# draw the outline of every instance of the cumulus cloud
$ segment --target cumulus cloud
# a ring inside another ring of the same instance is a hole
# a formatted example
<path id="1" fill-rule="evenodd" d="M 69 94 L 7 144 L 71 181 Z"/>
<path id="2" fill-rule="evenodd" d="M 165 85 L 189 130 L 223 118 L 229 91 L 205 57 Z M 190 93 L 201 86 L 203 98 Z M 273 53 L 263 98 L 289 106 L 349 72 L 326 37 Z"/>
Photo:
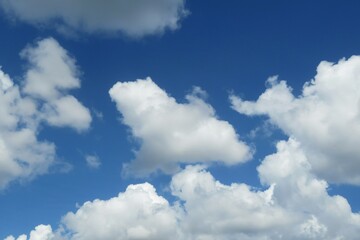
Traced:
<path id="1" fill-rule="evenodd" d="M 235 96 L 231 96 L 232 105 L 234 109 L 240 113 L 248 115 L 267 115 L 273 123 L 284 131 L 287 135 L 297 139 L 302 145 L 314 171 L 317 175 L 331 182 L 360 184 L 360 150 L 359 146 L 360 130 L 360 56 L 354 56 L 348 59 L 342 59 L 338 63 L 322 62 L 318 66 L 315 78 L 304 84 L 301 96 L 294 96 L 291 89 L 285 81 L 280 81 L 275 77 L 268 79 L 269 87 L 256 101 L 245 101 Z"/>
<path id="2" fill-rule="evenodd" d="M 24 58 L 29 61 L 29 65 L 21 86 L 15 85 L 9 76 L 0 69 L 0 188 L 6 187 L 11 181 L 18 180 L 31 179 L 36 176 L 47 172 L 49 167 L 56 161 L 55 144 L 45 141 L 39 141 L 37 137 L 39 130 L 39 126 L 43 123 L 47 123 L 54 126 L 70 127 L 80 131 L 87 129 L 91 121 L 91 117 L 88 110 L 74 97 L 65 92 L 73 87 L 79 87 L 78 79 L 73 77 L 76 71 L 73 61 L 67 54 L 65 50 L 53 39 L 50 38 L 39 41 L 36 46 L 29 46 L 23 53 Z"/>
<path id="3" fill-rule="evenodd" d="M 163 90 L 156 85 L 150 78 L 143 80 L 139 80 L 132 82 L 118 82 L 111 88 L 109 92 L 112 99 L 116 104 L 119 111 L 123 117 L 123 123 L 131 128 L 132 135 L 136 138 L 140 139 L 141 145 L 140 149 L 136 153 L 136 158 L 130 165 L 126 166 L 128 171 L 134 171 L 138 174 L 143 175 L 158 169 L 168 173 L 175 172 L 178 163 L 214 162 L 217 161 L 230 165 L 244 162 L 251 157 L 251 151 L 249 147 L 239 139 L 232 125 L 225 121 L 218 119 L 213 108 L 202 99 L 199 95 L 200 88 L 195 88 L 195 92 L 186 96 L 187 103 L 178 103 Z"/>
<path id="4" fill-rule="evenodd" d="M 176 212 L 169 204 L 167 200 L 157 194 L 154 187 L 147 183 L 135 185 L 129 185 L 124 193 L 120 193 L 118 196 L 108 200 L 95 200 L 91 202 L 87 202 L 74 213 L 69 213 L 63 218 L 62 222 L 71 233 L 71 239 L 83 240 L 98 239 L 165 239 L 174 239 L 178 238 L 177 231 L 177 221 Z"/>
<path id="5" fill-rule="evenodd" d="M 72 32 L 81 32 L 92 33 L 96 32 L 121 33 L 131 37 L 141 37 L 147 35 L 163 33 L 166 29 L 174 30 L 179 28 L 179 22 L 187 13 L 185 6 L 185 0 L 113 0 L 105 2 L 101 0 L 79 0 L 75 1 L 69 0 L 56 1 L 40 0 L 1 0 L 0 3 L 2 8 L 9 16 L 34 25 L 51 25 L 56 26 L 59 31 L 67 33 Z"/>
<path id="6" fill-rule="evenodd" d="M 23 92 L 44 103 L 41 109 L 42 116 L 41 117 L 51 125 L 61 127 L 69 126 L 79 131 L 88 129 L 91 122 L 91 118 L 90 111 L 85 107 L 74 97 L 67 94 L 67 90 L 75 89 L 80 87 L 80 81 L 78 77 L 78 69 L 73 58 L 71 58 L 65 49 L 64 50 L 54 38 L 48 38 L 41 41 L 37 42 L 36 46 L 29 46 L 22 51 L 21 56 L 29 62 L 29 68 L 25 75 Z"/>
<path id="7" fill-rule="evenodd" d="M 157 194 L 154 187 L 148 183 L 133 185 L 129 185 L 125 192 L 121 193 L 116 197 L 106 200 L 96 200 L 84 203 L 76 212 L 69 212 L 62 218 L 60 230 L 56 230 L 55 238 L 45 238 L 49 240 L 67 239 L 69 240 L 132 239 L 221 240 L 237 239 L 274 240 L 288 239 L 303 240 L 307 239 L 328 240 L 342 239 L 357 240 L 360 233 L 360 213 L 353 213 L 346 199 L 338 195 L 332 196 L 328 195 L 326 181 L 317 178 L 310 171 L 310 165 L 299 143 L 292 138 L 287 141 L 282 141 L 277 144 L 277 152 L 266 157 L 258 168 L 259 175 L 265 190 L 257 189 L 243 183 L 224 184 L 215 179 L 202 165 L 188 166 L 180 172 L 174 175 L 170 184 L 171 193 L 178 199 L 172 204 Z"/>
<path id="8" fill-rule="evenodd" d="M 118 197 L 107 200 L 97 200 L 85 203 L 76 213 L 67 213 L 62 222 L 71 234 L 71 239 L 170 239 L 194 239 L 198 240 L 203 239 L 270 239 L 274 240 L 281 239 L 316 239 L 320 240 L 341 239 L 356 240 L 360 232 L 360 214 L 352 212 L 346 199 L 338 195 L 332 196 L 328 195 L 326 181 L 319 179 L 311 173 L 308 161 L 301 148 L 300 144 L 293 139 L 282 141 L 277 144 L 277 152 L 266 157 L 258 168 L 260 178 L 266 190 L 260 190 L 243 183 L 224 184 L 215 179 L 203 166 L 188 166 L 180 172 L 174 175 L 170 184 L 171 193 L 179 200 L 171 205 L 163 198 L 157 195 L 153 187 L 149 184 L 130 185 L 124 193 L 120 193 Z M 128 234 L 132 228 L 139 234 L 145 234 L 137 237 Z"/>
<path id="9" fill-rule="evenodd" d="M 294 226 L 292 232 L 294 232 L 299 239 L 355 239 L 360 232 L 360 214 L 352 212 L 349 204 L 346 199 L 338 195 L 330 196 L 327 191 L 328 185 L 326 181 L 315 176 L 312 172 L 310 163 L 302 148 L 302 144 L 291 138 L 287 141 L 280 141 L 277 145 L 277 152 L 266 157 L 258 169 L 260 180 L 265 185 L 275 184 L 274 193 L 274 199 L 278 205 L 284 208 L 289 212 L 295 213 L 301 223 Z"/>
<path id="10" fill-rule="evenodd" d="M 55 234 L 54 234 L 50 225 L 38 225 L 35 229 L 30 232 L 29 240 L 50 240 L 55 239 Z M 17 239 L 13 236 L 9 236 L 4 240 L 28 240 L 27 235 L 23 234 L 24 235 L 20 235 Z"/>
<path id="11" fill-rule="evenodd" d="M 172 180 L 171 185 L 172 193 L 182 201 L 185 214 L 182 220 L 182 227 L 184 232 L 189 233 L 186 239 L 245 239 L 249 237 L 254 237 L 262 233 L 266 235 L 270 235 L 278 229 L 286 224 L 293 222 L 292 216 L 280 207 L 275 205 L 273 198 L 274 185 L 265 191 L 257 191 L 245 184 L 240 184 L 234 183 L 230 185 L 225 185 L 214 179 L 214 177 L 200 166 L 188 166 L 185 170 L 175 175 Z"/>

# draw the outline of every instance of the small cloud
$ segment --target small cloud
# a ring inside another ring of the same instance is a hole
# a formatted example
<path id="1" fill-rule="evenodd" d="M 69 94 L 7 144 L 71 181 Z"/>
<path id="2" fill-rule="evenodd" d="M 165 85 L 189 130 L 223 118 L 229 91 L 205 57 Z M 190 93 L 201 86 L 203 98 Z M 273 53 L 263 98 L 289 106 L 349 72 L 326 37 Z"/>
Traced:
<path id="1" fill-rule="evenodd" d="M 89 168 L 96 169 L 100 167 L 101 163 L 101 161 L 97 155 L 86 155 L 85 158 L 87 165 Z"/>
<path id="2" fill-rule="evenodd" d="M 98 110 L 93 108 L 92 111 L 92 112 L 97 119 L 102 120 L 103 120 L 104 116 L 102 112 Z"/>

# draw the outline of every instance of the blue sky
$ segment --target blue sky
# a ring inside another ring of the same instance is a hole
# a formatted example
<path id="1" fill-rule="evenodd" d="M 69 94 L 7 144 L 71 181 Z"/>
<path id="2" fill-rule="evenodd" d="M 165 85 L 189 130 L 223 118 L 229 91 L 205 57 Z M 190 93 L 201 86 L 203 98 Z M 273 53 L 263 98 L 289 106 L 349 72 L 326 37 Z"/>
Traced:
<path id="1" fill-rule="evenodd" d="M 48 5 L 45 0 L 0 0 L 1 14 L 0 67 L 0 238 L 8 240 L 29 240 L 93 239 L 356 239 L 360 231 L 360 196 L 359 192 L 360 86 L 360 35 L 357 30 L 360 4 L 356 1 L 295 1 L 225 1 L 164 0 L 140 1 L 115 0 L 106 5 L 101 1 L 86 2 L 58 1 Z"/>

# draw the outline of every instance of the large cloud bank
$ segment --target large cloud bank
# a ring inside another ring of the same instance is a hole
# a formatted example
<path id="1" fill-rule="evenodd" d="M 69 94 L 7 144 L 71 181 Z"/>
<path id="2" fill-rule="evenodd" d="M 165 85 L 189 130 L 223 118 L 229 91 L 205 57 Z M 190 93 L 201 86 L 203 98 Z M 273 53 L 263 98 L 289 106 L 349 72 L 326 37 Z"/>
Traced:
<path id="1" fill-rule="evenodd" d="M 72 31 L 92 33 L 97 32 L 102 32 L 115 33 L 120 32 L 131 37 L 141 37 L 146 35 L 162 33 L 167 29 L 174 30 L 178 28 L 180 20 L 186 15 L 185 4 L 185 0 L 112 0 L 108 1 L 96 0 L 57 0 L 53 1 L 43 0 L 1 0 L 0 3 L 4 11 L 10 16 L 35 25 L 55 25 L 61 31 L 68 33 Z"/>
<path id="2" fill-rule="evenodd" d="M 246 239 L 271 240 L 284 239 L 308 239 L 327 240 L 342 239 L 353 240 L 358 239 L 360 232 L 360 214 L 352 212 L 347 200 L 340 196 L 330 196 L 327 192 L 327 183 L 310 173 L 310 165 L 301 149 L 301 145 L 292 139 L 278 143 L 276 153 L 266 157 L 258 169 L 260 178 L 264 186 L 270 186 L 264 190 L 257 190 L 248 185 L 242 183 L 222 184 L 200 165 L 189 166 L 180 172 L 174 175 L 170 184 L 171 193 L 178 198 L 178 202 L 171 204 L 165 199 L 157 194 L 153 186 L 148 183 L 131 185 L 122 193 L 115 197 L 108 200 L 95 200 L 84 204 L 75 212 L 70 212 L 63 217 L 61 227 L 53 233 L 38 239 L 45 240 L 70 239 L 83 240 L 108 239 L 174 239 L 178 240 L 197 239 L 217 240 Z M 7 239 L 15 239 L 11 236 Z"/>
<path id="3" fill-rule="evenodd" d="M 301 96 L 294 96 L 290 87 L 283 81 L 279 81 L 275 78 L 269 78 L 270 87 L 255 101 L 245 101 L 235 96 L 231 97 L 233 108 L 240 113 L 248 115 L 267 115 L 271 121 L 288 135 L 298 140 L 302 145 L 315 173 L 331 182 L 360 184 L 360 150 L 359 146 L 360 132 L 360 56 L 354 56 L 346 60 L 342 59 L 336 64 L 324 61 L 319 64 L 315 78 L 304 85 Z"/>
<path id="4" fill-rule="evenodd" d="M 22 79 L 21 86 L 15 85 L 10 76 L 0 69 L 0 188 L 6 187 L 11 181 L 18 180 L 30 179 L 40 174 L 46 173 L 51 165 L 56 161 L 55 146 L 53 143 L 38 140 L 39 126 L 44 123 L 52 126 L 73 128 L 78 131 L 83 131 L 90 127 L 91 117 L 88 109 L 81 104 L 74 96 L 68 94 L 68 90 L 80 87 L 80 82 L 77 76 L 77 68 L 72 58 L 68 56 L 67 52 L 52 38 L 48 38 L 37 42 L 35 45 L 28 47 L 22 51 L 21 56 L 29 63 L 28 68 Z"/>
<path id="5" fill-rule="evenodd" d="M 150 78 L 143 80 L 139 80 L 132 82 L 118 82 L 111 88 L 109 92 L 112 99 L 123 116 L 123 123 L 130 127 L 134 137 L 140 139 L 141 145 L 140 149 L 136 153 L 136 158 L 131 164 L 127 166 L 128 170 L 144 175 L 159 169 L 170 174 L 175 171 L 178 163 L 214 162 L 217 161 L 230 165 L 244 162 L 251 157 L 251 151 L 249 147 L 239 139 L 232 125 L 225 121 L 219 120 L 216 115 L 214 109 L 200 97 L 205 93 L 199 88 L 194 88 L 193 93 L 186 96 L 188 103 L 178 103 L 163 90 L 156 85 Z"/>

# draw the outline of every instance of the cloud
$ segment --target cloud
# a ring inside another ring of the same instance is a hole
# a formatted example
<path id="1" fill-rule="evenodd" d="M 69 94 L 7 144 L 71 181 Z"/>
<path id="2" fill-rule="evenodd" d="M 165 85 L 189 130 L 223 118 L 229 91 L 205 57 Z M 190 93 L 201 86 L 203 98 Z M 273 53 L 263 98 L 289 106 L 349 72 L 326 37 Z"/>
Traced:
<path id="1" fill-rule="evenodd" d="M 273 195 L 274 185 L 265 191 L 255 191 L 248 185 L 234 183 L 230 185 L 225 185 L 214 179 L 214 177 L 200 166 L 188 166 L 187 168 L 173 177 L 171 184 L 172 193 L 182 201 L 185 214 L 182 220 L 182 227 L 184 232 L 189 233 L 186 239 L 245 239 L 258 236 L 262 234 L 266 235 L 270 235 L 285 225 L 294 221 L 293 217 L 280 207 L 274 205 Z"/>
<path id="2" fill-rule="evenodd" d="M 74 240 L 119 239 L 137 239 L 216 240 L 249 239 L 262 240 L 278 240 L 285 239 L 304 240 L 308 239 L 327 240 L 342 239 L 353 240 L 358 239 L 360 232 L 360 214 L 352 212 L 346 199 L 338 195 L 332 196 L 328 194 L 326 181 L 316 178 L 310 171 L 310 164 L 303 152 L 300 144 L 293 139 L 282 141 L 277 144 L 277 152 L 266 157 L 258 168 L 259 176 L 266 190 L 257 189 L 243 183 L 224 184 L 215 179 L 202 165 L 188 166 L 180 172 L 174 175 L 170 184 L 170 191 L 178 199 L 172 204 L 157 194 L 154 187 L 148 183 L 133 185 L 129 185 L 126 191 L 113 198 L 106 200 L 97 200 L 86 202 L 75 212 L 69 212 L 62 219 L 60 228 L 55 233 L 54 237 L 45 240 L 58 240 L 63 239 Z"/>
<path id="3" fill-rule="evenodd" d="M 174 175 L 170 184 L 171 193 L 179 200 L 173 204 L 169 204 L 165 199 L 156 194 L 154 187 L 147 183 L 129 186 L 125 192 L 112 199 L 87 202 L 74 213 L 68 213 L 63 219 L 62 224 L 70 231 L 71 239 L 79 239 L 83 240 L 98 239 L 168 239 L 170 234 L 172 239 L 218 239 L 273 239 L 296 239 L 300 240 L 309 239 L 327 240 L 334 239 L 357 239 L 360 232 L 360 214 L 352 212 L 346 199 L 338 195 L 332 196 L 328 195 L 326 181 L 317 178 L 310 171 L 310 165 L 299 143 L 292 139 L 282 141 L 277 144 L 277 152 L 266 157 L 258 168 L 260 178 L 266 190 L 260 190 L 243 183 L 224 184 L 215 179 L 202 165 L 188 166 L 180 172 Z M 137 238 L 127 235 L 130 228 L 145 234 Z M 145 235 L 151 232 L 155 235 Z"/>
<path id="4" fill-rule="evenodd" d="M 108 200 L 95 200 L 91 202 L 87 202 L 74 213 L 69 213 L 63 218 L 62 222 L 71 233 L 71 239 L 83 240 L 96 239 L 177 239 L 177 224 L 176 211 L 172 209 L 165 198 L 158 196 L 153 186 L 147 183 L 135 185 L 129 185 L 124 193 L 120 193 L 118 196 Z"/>
<path id="5" fill-rule="evenodd" d="M 80 0 L 76 1 L 68 0 L 59 1 L 35 0 L 1 0 L 0 3 L 3 9 L 9 16 L 34 25 L 48 25 L 56 26 L 58 31 L 67 33 L 76 32 L 95 33 L 99 32 L 116 33 L 121 33 L 131 37 L 139 38 L 147 35 L 163 33 L 166 29 L 174 30 L 179 28 L 179 22 L 188 13 L 185 9 L 185 0 L 113 0 L 105 2 L 98 0 Z"/>
<path id="6" fill-rule="evenodd" d="M 29 65 L 22 82 L 20 86 L 14 84 L 10 77 L 0 69 L 0 188 L 4 188 L 11 182 L 17 180 L 28 180 L 47 172 L 49 168 L 56 161 L 55 146 L 53 143 L 38 140 L 39 128 L 42 124 L 46 123 L 53 126 L 64 127 L 70 127 L 82 132 L 89 127 L 91 120 L 89 112 L 77 99 L 70 95 L 65 91 L 80 86 L 78 80 L 74 78 L 74 71 L 77 71 L 72 59 L 68 56 L 66 52 L 54 39 L 49 38 L 37 42 L 37 46 L 28 46 L 22 55 L 25 59 L 29 61 Z"/>
<path id="7" fill-rule="evenodd" d="M 29 62 L 29 68 L 25 75 L 23 92 L 44 103 L 41 110 L 43 119 L 53 126 L 62 127 L 72 127 L 79 131 L 85 130 L 89 128 L 91 121 L 90 111 L 85 107 L 74 97 L 67 94 L 67 90 L 75 89 L 80 87 L 79 72 L 74 59 L 70 57 L 66 50 L 60 46 L 58 42 L 52 38 L 48 38 L 38 42 L 35 46 L 30 46 L 26 48 L 21 52 L 21 56 Z"/>
<path id="8" fill-rule="evenodd" d="M 54 234 L 50 225 L 38 225 L 35 229 L 30 232 L 30 235 L 29 240 L 50 240 L 55 239 L 55 234 Z M 24 234 L 16 238 L 12 236 L 9 236 L 3 240 L 27 240 L 27 236 Z"/>
<path id="9" fill-rule="evenodd" d="M 85 158 L 86 162 L 88 167 L 91 168 L 96 169 L 100 167 L 101 163 L 101 161 L 97 155 L 86 155 Z"/>
<path id="10" fill-rule="evenodd" d="M 132 82 L 117 83 L 111 88 L 109 92 L 112 99 L 116 104 L 119 111 L 123 117 L 123 123 L 131 128 L 132 135 L 141 141 L 141 147 L 136 153 L 136 159 L 126 166 L 128 171 L 135 172 L 140 175 L 145 175 L 159 169 L 167 173 L 173 173 L 177 168 L 177 163 L 216 162 L 222 162 L 228 165 L 232 165 L 244 162 L 251 157 L 251 151 L 249 147 L 239 139 L 232 125 L 225 121 L 218 119 L 213 108 L 199 97 L 199 88 L 192 94 L 186 95 L 187 103 L 178 103 L 163 90 L 158 87 L 150 78 L 143 80 L 139 80 Z"/>
<path id="11" fill-rule="evenodd" d="M 319 64 L 315 78 L 304 84 L 301 96 L 294 96 L 290 87 L 283 81 L 278 81 L 276 77 L 268 79 L 269 87 L 256 101 L 245 101 L 235 96 L 231 96 L 232 107 L 240 113 L 247 115 L 267 115 L 271 121 L 288 135 L 296 139 L 301 143 L 315 173 L 319 176 L 331 182 L 342 183 L 360 184 L 360 149 L 358 145 L 360 135 L 360 56 L 354 56 L 346 60 L 342 59 L 336 64 L 324 61 Z"/>

